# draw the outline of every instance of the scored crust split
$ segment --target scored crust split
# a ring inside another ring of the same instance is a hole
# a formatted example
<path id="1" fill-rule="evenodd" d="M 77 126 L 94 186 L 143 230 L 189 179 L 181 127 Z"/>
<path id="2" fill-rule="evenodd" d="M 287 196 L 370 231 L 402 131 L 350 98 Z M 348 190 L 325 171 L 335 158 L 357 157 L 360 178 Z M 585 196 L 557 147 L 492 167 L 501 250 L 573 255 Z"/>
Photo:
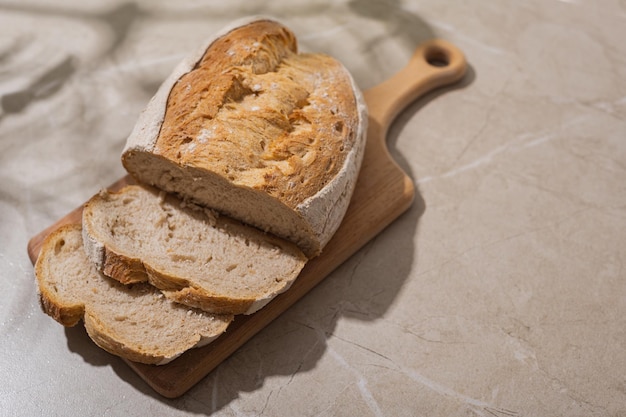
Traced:
<path id="1" fill-rule="evenodd" d="M 296 243 L 308 257 L 317 256 L 336 231 L 344 216 L 356 182 L 364 151 L 367 122 L 367 112 L 362 95 L 351 76 L 340 62 L 324 54 L 298 53 L 295 35 L 282 24 L 267 18 L 252 18 L 234 23 L 181 63 L 159 89 L 140 118 L 128 140 L 122 156 L 123 165 L 136 180 L 173 193 Z"/>

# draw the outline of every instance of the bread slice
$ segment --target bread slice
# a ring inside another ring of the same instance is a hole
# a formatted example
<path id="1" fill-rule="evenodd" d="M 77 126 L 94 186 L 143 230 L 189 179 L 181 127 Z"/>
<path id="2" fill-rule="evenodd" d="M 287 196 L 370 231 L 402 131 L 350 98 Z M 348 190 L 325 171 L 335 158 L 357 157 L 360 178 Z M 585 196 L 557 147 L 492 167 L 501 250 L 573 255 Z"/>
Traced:
<path id="1" fill-rule="evenodd" d="M 133 361 L 151 364 L 166 364 L 189 349 L 207 344 L 223 333 L 233 318 L 228 315 L 214 315 L 174 303 L 168 300 L 156 289 L 150 285 L 142 283 L 126 286 L 99 273 L 87 258 L 83 248 L 80 225 L 61 226 L 46 238 L 35 266 L 35 271 L 42 308 L 46 313 L 65 326 L 74 326 L 82 319 L 89 335 L 98 346 L 111 353 Z"/>
<path id="2" fill-rule="evenodd" d="M 294 242 L 310 257 L 318 255 L 341 223 L 353 192 L 364 151 L 367 122 L 367 111 L 362 95 L 348 71 L 337 60 L 322 54 L 298 53 L 295 35 L 282 24 L 267 18 L 252 18 L 234 23 L 220 32 L 182 62 L 160 88 L 140 117 L 126 144 L 122 157 L 123 166 L 139 182 L 155 186 L 203 206 L 215 209 L 231 217 Z"/>
<path id="3" fill-rule="evenodd" d="M 218 314 L 250 314 L 261 308 L 277 295 L 289 288 L 307 261 L 303 253 L 293 244 L 199 207 L 187 205 L 172 195 L 147 187 L 132 185 L 124 188 L 117 193 L 101 192 L 88 201 L 83 210 L 83 230 L 86 252 L 97 268 L 107 275 L 124 283 L 147 281 L 162 290 L 167 297 L 177 302 Z"/>

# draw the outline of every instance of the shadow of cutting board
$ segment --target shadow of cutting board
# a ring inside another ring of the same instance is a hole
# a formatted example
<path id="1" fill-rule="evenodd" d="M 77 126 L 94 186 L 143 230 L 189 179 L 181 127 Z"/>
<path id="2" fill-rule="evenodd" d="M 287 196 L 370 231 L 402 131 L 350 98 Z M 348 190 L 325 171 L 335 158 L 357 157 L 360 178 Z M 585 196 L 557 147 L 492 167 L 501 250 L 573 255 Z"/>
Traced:
<path id="1" fill-rule="evenodd" d="M 456 47 L 442 40 L 433 40 L 419 46 L 407 65 L 390 79 L 364 92 L 369 111 L 369 123 L 367 143 L 362 167 L 349 208 L 340 228 L 325 248 L 322 255 L 310 261 L 288 291 L 280 295 L 261 310 L 250 316 L 237 316 L 226 332 L 210 345 L 189 351 L 170 363 L 162 366 L 147 365 L 126 361 L 130 367 L 158 393 L 169 398 L 175 398 L 183 394 L 203 378 L 225 359 L 319 283 L 330 273 L 410 207 L 414 197 L 414 186 L 412 181 L 392 159 L 386 145 L 386 132 L 397 114 L 417 98 L 436 88 L 454 83 L 462 78 L 466 70 L 466 62 L 463 55 Z M 28 251 L 31 261 L 35 263 L 44 239 L 49 233 L 63 224 L 80 223 L 82 207 L 79 207 L 31 239 L 28 245 Z M 124 177 L 111 186 L 112 191 L 132 182 L 131 177 Z"/>

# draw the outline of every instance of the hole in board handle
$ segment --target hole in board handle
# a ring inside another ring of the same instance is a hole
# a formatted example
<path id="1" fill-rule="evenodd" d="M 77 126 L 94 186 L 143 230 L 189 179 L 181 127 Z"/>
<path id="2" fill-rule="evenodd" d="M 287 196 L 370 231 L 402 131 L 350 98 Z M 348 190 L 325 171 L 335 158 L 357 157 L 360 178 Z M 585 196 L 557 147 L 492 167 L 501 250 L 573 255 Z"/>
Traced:
<path id="1" fill-rule="evenodd" d="M 450 63 L 450 59 L 449 55 L 447 51 L 438 47 L 430 47 L 425 53 L 425 58 L 429 65 L 436 67 L 447 67 Z"/>

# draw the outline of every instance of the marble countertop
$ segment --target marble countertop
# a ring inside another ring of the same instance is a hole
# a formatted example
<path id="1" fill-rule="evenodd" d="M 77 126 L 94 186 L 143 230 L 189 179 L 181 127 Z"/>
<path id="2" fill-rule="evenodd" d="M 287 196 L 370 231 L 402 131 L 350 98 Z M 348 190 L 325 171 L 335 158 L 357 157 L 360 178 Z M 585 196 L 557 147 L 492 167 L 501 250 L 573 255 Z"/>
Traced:
<path id="1" fill-rule="evenodd" d="M 219 2 L 202 1 L 4 0 L 0 2 L 0 275 L 5 296 L 0 304 L 0 416 L 198 416 L 415 416 L 626 416 L 626 2 L 620 0 L 439 1 L 435 0 Z M 26 246 L 29 238 L 124 174 L 118 155 L 138 115 L 163 79 L 189 50 L 233 19 L 259 13 L 278 17 L 296 32 L 303 48 L 332 54 L 346 64 L 363 90 L 376 85 L 403 67 L 419 43 L 435 36 L 450 41 L 465 52 L 471 69 L 459 84 L 421 98 L 401 114 L 389 133 L 389 151 L 417 185 L 418 195 L 413 207 L 277 320 L 251 340 L 184 396 L 170 401 L 157 395 L 125 363 L 92 345 L 82 326 L 65 329 L 41 312 Z"/>

